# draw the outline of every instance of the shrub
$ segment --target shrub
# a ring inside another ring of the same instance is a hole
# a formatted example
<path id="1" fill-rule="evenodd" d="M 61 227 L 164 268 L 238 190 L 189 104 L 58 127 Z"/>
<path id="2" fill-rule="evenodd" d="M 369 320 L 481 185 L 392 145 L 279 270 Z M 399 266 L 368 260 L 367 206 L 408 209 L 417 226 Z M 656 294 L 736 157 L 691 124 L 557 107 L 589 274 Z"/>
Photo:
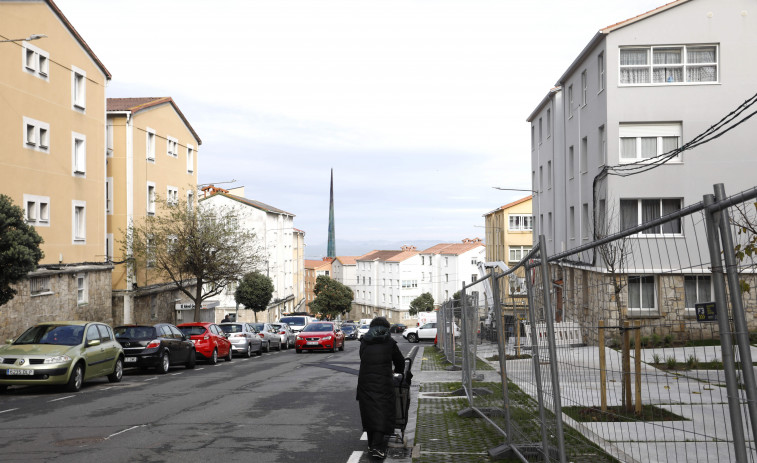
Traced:
<path id="1" fill-rule="evenodd" d="M 644 346 L 651 347 L 650 344 L 650 340 L 649 336 L 642 336 L 641 339 L 641 345 Z"/>
<path id="2" fill-rule="evenodd" d="M 686 365 L 688 369 L 695 369 L 698 367 L 699 363 L 697 358 L 695 355 L 691 355 L 687 358 Z"/>
<path id="3" fill-rule="evenodd" d="M 668 334 L 664 336 L 664 344 L 665 346 L 669 346 L 672 345 L 673 337 L 671 334 Z"/>
<path id="4" fill-rule="evenodd" d="M 666 365 L 669 370 L 672 370 L 676 368 L 677 362 L 675 358 L 671 356 L 666 358 Z"/>
<path id="5" fill-rule="evenodd" d="M 659 354 L 653 354 L 653 364 L 654 364 L 658 365 L 662 363 L 661 360 L 661 358 Z"/>
<path id="6" fill-rule="evenodd" d="M 655 333 L 654 332 L 651 336 L 651 343 L 653 347 L 655 347 L 659 346 L 661 342 L 661 338 L 659 334 Z"/>

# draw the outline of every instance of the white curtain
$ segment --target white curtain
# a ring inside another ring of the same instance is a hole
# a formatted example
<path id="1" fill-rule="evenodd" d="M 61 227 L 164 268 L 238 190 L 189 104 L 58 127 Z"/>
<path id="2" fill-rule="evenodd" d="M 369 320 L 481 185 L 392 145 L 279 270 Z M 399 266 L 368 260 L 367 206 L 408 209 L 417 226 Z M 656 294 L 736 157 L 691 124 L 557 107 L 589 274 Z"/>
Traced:
<path id="1" fill-rule="evenodd" d="M 653 54 L 653 62 L 655 65 L 670 64 L 682 64 L 682 52 L 681 48 L 655 48 Z"/>
<path id="2" fill-rule="evenodd" d="M 641 158 L 646 159 L 653 157 L 657 155 L 657 137 L 641 137 Z"/>
<path id="3" fill-rule="evenodd" d="M 652 200 L 641 200 L 642 223 L 646 223 L 656 219 L 660 217 L 660 201 L 656 199 Z M 641 233 L 646 234 L 656 234 L 660 233 L 660 227 L 656 226 L 641 232 Z"/>
<path id="4" fill-rule="evenodd" d="M 644 48 L 640 49 L 620 49 L 620 74 L 621 83 L 631 84 L 644 83 L 649 83 L 650 79 L 649 68 L 646 66 L 649 64 L 648 49 Z M 642 67 L 623 67 L 625 66 L 644 66 Z"/>
<path id="5" fill-rule="evenodd" d="M 638 200 L 620 200 L 621 224 L 621 229 L 624 230 L 634 227 L 638 225 Z"/>
<path id="6" fill-rule="evenodd" d="M 636 137 L 620 137 L 620 157 L 623 159 L 635 159 L 637 155 L 636 150 Z"/>
<path id="7" fill-rule="evenodd" d="M 687 47 L 687 61 L 689 64 L 704 63 L 716 63 L 716 47 L 712 46 L 710 47 Z"/>

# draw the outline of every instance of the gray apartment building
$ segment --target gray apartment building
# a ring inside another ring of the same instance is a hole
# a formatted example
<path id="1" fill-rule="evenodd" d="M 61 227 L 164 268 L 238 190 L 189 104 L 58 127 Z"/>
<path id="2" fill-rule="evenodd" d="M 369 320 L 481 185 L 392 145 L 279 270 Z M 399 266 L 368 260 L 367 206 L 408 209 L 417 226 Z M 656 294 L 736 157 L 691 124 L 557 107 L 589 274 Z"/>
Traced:
<path id="1" fill-rule="evenodd" d="M 757 120 L 752 119 L 719 138 L 679 153 L 675 152 L 757 93 L 757 3 L 752 0 L 679 0 L 599 30 L 527 118 L 531 126 L 531 143 L 534 237 L 545 234 L 549 256 L 593 241 L 595 229 L 612 232 L 638 225 L 701 201 L 704 194 L 712 193 L 712 184 L 723 182 L 729 195 L 757 185 L 757 149 L 754 142 Z M 655 246 L 662 242 L 670 249 L 687 249 L 689 254 L 678 259 L 680 269 L 693 269 L 673 276 L 687 293 L 675 306 L 663 308 L 665 317 L 677 320 L 692 316 L 695 299 L 706 299 L 710 293 L 710 277 L 698 254 L 689 251 L 699 248 L 707 255 L 706 243 L 693 241 L 705 235 L 701 223 L 678 221 L 633 237 L 639 249 L 654 240 Z M 628 317 L 659 317 L 663 302 L 661 273 L 668 264 L 658 253 L 649 253 L 650 257 L 639 259 L 625 273 L 630 277 L 624 294 Z M 557 277 L 566 280 L 566 288 L 575 283 L 572 272 Z M 591 264 L 596 273 L 606 271 L 598 261 Z M 614 171 L 632 175 L 609 175 Z"/>

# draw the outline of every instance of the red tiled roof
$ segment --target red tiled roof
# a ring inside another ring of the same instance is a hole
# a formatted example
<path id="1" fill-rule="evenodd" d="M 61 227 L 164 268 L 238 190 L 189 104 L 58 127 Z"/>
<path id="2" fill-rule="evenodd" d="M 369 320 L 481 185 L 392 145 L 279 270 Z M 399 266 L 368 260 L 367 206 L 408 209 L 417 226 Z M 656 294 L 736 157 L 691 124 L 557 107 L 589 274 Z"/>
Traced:
<path id="1" fill-rule="evenodd" d="M 219 191 L 207 197 L 199 199 L 201 201 L 220 195 L 264 211 L 279 214 L 287 215 L 295 217 L 295 215 L 286 211 L 279 209 L 261 202 L 255 200 L 249 199 L 226 192 Z"/>
<path id="2" fill-rule="evenodd" d="M 324 268 L 328 268 L 332 265 L 330 261 L 318 260 L 306 260 L 308 259 L 304 260 L 304 268 L 317 270 L 318 269 Z"/>
<path id="3" fill-rule="evenodd" d="M 525 202 L 532 199 L 533 195 L 529 195 L 529 196 L 519 199 L 515 201 L 502 206 L 487 213 L 483 215 L 484 217 L 494 213 L 500 211 L 507 209 L 514 206 Z"/>
<path id="4" fill-rule="evenodd" d="M 421 254 L 434 254 L 459 255 L 469 251 L 478 247 L 483 247 L 485 246 L 483 242 L 470 242 L 466 243 L 441 243 L 431 247 L 421 252 Z"/>
<path id="5" fill-rule="evenodd" d="M 387 250 L 375 250 L 357 258 L 356 261 L 375 261 L 396 262 L 400 262 L 419 254 L 417 251 Z"/>
<path id="6" fill-rule="evenodd" d="M 48 5 L 61 20 L 75 38 L 95 62 L 108 79 L 112 79 L 112 76 L 99 59 L 94 53 L 83 38 L 79 34 L 73 26 L 68 20 L 57 5 L 55 4 L 53 0 L 46 0 Z"/>
<path id="7" fill-rule="evenodd" d="M 632 23 L 663 11 L 669 8 L 677 6 L 680 4 L 687 2 L 691 0 L 675 0 L 641 14 L 600 29 L 600 32 L 604 33 L 608 33 L 618 28 L 623 27 Z"/>
<path id="8" fill-rule="evenodd" d="M 356 265 L 356 260 L 357 260 L 359 256 L 337 256 L 336 259 L 337 260 L 343 265 Z"/>
<path id="9" fill-rule="evenodd" d="M 163 104 L 170 103 L 174 109 L 198 142 L 198 146 L 202 144 L 201 139 L 171 97 L 137 97 L 133 98 L 107 98 L 107 111 L 114 112 L 129 111 L 133 113 Z"/>

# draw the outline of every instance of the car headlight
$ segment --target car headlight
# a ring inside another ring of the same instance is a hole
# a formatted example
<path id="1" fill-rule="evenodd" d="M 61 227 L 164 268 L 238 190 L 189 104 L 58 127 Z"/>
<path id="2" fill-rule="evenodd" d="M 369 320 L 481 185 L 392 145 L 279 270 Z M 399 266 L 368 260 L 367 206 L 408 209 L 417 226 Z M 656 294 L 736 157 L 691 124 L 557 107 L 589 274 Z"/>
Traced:
<path id="1" fill-rule="evenodd" d="M 0 364 L 4 363 L 5 361 L 6 360 L 2 357 L 0 357 Z"/>
<path id="2" fill-rule="evenodd" d="M 321 340 L 326 341 L 331 340 L 332 338 L 332 336 L 326 336 L 322 338 L 321 339 Z"/>
<path id="3" fill-rule="evenodd" d="M 297 335 L 296 338 L 298 340 L 302 340 L 305 338 L 299 335 Z"/>
<path id="4" fill-rule="evenodd" d="M 71 358 L 65 355 L 59 355 L 61 356 L 56 356 L 45 358 L 43 362 L 45 364 L 64 363 L 68 362 L 72 359 Z"/>

